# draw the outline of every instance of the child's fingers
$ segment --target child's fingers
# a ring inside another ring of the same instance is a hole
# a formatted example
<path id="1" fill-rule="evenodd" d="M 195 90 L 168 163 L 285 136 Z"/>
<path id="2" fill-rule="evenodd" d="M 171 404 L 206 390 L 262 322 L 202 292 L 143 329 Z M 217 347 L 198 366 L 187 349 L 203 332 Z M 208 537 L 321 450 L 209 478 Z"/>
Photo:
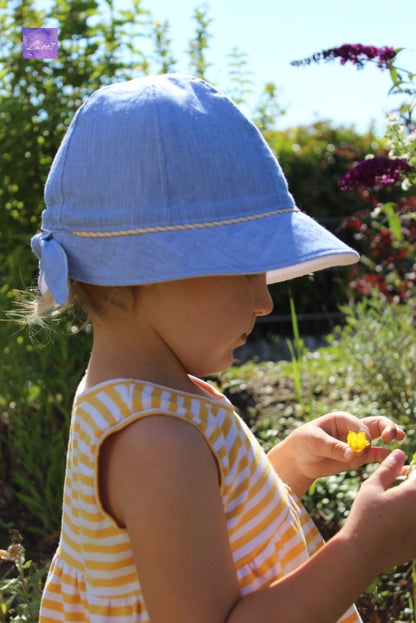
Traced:
<path id="1" fill-rule="evenodd" d="M 328 459 L 342 463 L 346 464 L 350 463 L 358 456 L 357 453 L 353 452 L 349 445 L 346 442 L 327 435 L 325 440 L 326 444 L 326 450 L 324 454 Z"/>
<path id="2" fill-rule="evenodd" d="M 384 490 L 389 489 L 401 472 L 405 462 L 405 455 L 401 450 L 395 449 L 385 458 L 376 471 L 372 474 L 368 480 L 368 482 L 373 481 L 373 482 L 378 480 Z"/>
<path id="3" fill-rule="evenodd" d="M 381 437 L 385 443 L 389 443 L 395 439 L 399 441 L 405 437 L 405 432 L 391 420 L 384 416 L 372 416 L 370 417 L 364 418 L 360 421 L 367 426 L 372 438 L 373 439 Z"/>
<path id="4" fill-rule="evenodd" d="M 398 427 L 394 425 L 389 425 L 381 431 L 381 437 L 385 443 L 389 443 L 394 440 L 402 440 L 405 436 L 404 431 Z"/>

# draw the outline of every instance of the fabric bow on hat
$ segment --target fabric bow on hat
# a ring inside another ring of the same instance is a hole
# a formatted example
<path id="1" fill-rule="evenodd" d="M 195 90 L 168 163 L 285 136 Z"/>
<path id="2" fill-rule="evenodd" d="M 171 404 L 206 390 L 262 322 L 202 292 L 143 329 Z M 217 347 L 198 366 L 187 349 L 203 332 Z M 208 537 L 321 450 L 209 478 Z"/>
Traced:
<path id="1" fill-rule="evenodd" d="M 54 299 L 59 305 L 63 305 L 67 303 L 69 294 L 68 289 L 68 263 L 65 251 L 59 242 L 53 237 L 53 233 L 49 231 L 44 231 L 34 236 L 31 240 L 31 246 L 39 260 L 39 275 L 38 284 L 40 292 L 44 295 L 48 288 Z"/>

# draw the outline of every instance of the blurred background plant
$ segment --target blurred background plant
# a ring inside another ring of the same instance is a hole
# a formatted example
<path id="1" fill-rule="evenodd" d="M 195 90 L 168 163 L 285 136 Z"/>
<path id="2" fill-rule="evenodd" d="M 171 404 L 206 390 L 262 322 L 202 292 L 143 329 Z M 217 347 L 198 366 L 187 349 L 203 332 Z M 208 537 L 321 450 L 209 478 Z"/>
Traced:
<path id="1" fill-rule="evenodd" d="M 383 295 L 376 290 L 371 295 L 352 305 L 341 306 L 346 318 L 346 323 L 341 332 L 338 346 L 345 353 L 349 353 L 350 365 L 354 364 L 354 370 L 349 377 L 353 378 L 358 394 L 360 386 L 365 386 L 371 412 L 373 412 L 373 404 L 377 404 L 377 413 L 383 413 L 391 417 L 406 427 L 408 443 L 416 447 L 416 396 L 415 373 L 416 351 L 416 326 L 415 322 L 416 300 L 412 299 L 400 305 L 391 302 L 387 304 Z"/>
<path id="2" fill-rule="evenodd" d="M 415 335 L 416 283 L 416 131 L 413 115 L 416 104 L 416 91 L 413 72 L 399 67 L 396 59 L 401 50 L 386 46 L 381 48 L 359 44 L 347 45 L 321 51 L 302 61 L 294 61 L 295 66 L 338 59 L 343 65 L 351 61 L 359 70 L 374 62 L 379 69 L 389 71 L 392 84 L 389 93 L 405 97 L 394 114 L 390 115 L 382 151 L 368 153 L 365 159 L 356 159 L 349 170 L 338 182 L 341 189 L 349 194 L 357 189 L 362 198 L 371 206 L 344 219 L 344 226 L 352 230 L 354 239 L 363 251 L 362 261 L 350 270 L 351 286 L 361 297 L 361 301 L 341 307 L 347 320 L 337 347 L 341 353 L 351 353 L 349 379 L 355 381 L 355 390 L 361 401 L 364 396 L 369 408 L 392 417 L 405 428 L 407 435 L 406 444 L 410 461 L 414 455 L 416 444 L 415 422 L 416 408 L 415 373 L 416 351 Z M 406 600 L 399 608 L 416 623 L 415 596 L 416 589 L 415 564 L 413 560 L 400 568 L 393 569 L 390 574 L 401 590 L 406 586 Z M 371 589 L 376 599 L 381 596 L 383 606 L 390 615 L 400 601 L 400 591 L 394 590 L 387 574 L 376 580 Z M 317 505 L 312 504 L 310 510 L 320 507 L 315 492 L 322 498 L 321 484 L 318 480 L 310 494 Z M 330 486 L 331 479 L 327 479 L 323 488 Z M 355 412 L 353 403 L 348 409 Z"/>
<path id="3" fill-rule="evenodd" d="M 48 570 L 48 564 L 40 568 L 30 560 L 26 560 L 25 550 L 22 541 L 22 537 L 17 530 L 10 530 L 10 544 L 6 550 L 0 550 L 0 622 L 5 623 L 37 623 L 43 581 Z"/>
<path id="4" fill-rule="evenodd" d="M 360 70 L 369 64 L 375 64 L 378 69 L 389 71 L 392 84 L 389 93 L 402 98 L 394 113 L 389 115 L 385 138 L 379 150 L 371 149 L 363 160 L 361 156 L 353 158 L 349 171 L 337 182 L 349 199 L 355 190 L 368 205 L 344 219 L 344 226 L 352 231 L 354 240 L 363 254 L 362 262 L 350 270 L 351 286 L 360 294 L 366 296 L 377 288 L 385 298 L 399 303 L 415 295 L 416 282 L 416 128 L 413 116 L 416 104 L 416 89 L 413 72 L 399 67 L 397 61 L 401 50 L 386 46 L 380 48 L 358 44 L 349 44 L 316 53 L 305 59 L 292 63 L 299 66 L 322 62 L 329 62 L 339 59 L 342 65 L 351 62 Z"/>

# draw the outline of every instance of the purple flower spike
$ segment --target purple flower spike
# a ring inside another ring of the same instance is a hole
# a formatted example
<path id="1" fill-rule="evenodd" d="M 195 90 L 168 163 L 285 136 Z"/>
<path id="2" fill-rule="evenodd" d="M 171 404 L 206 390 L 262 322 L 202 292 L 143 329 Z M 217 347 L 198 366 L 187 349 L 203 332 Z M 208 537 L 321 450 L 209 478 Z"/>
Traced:
<path id="1" fill-rule="evenodd" d="M 374 46 L 368 46 L 360 44 L 345 44 L 336 48 L 329 49 L 316 53 L 305 59 L 297 61 L 292 61 L 291 65 L 298 66 L 302 66 L 323 61 L 327 62 L 339 58 L 342 65 L 350 62 L 358 68 L 362 68 L 368 60 L 376 63 L 380 69 L 390 68 L 391 62 L 396 57 L 396 51 L 393 47 L 385 46 L 379 48 Z"/>
<path id="2" fill-rule="evenodd" d="M 365 160 L 358 163 L 343 177 L 339 180 L 338 184 L 343 191 L 352 190 L 359 186 L 367 188 L 382 184 L 395 184 L 401 182 L 404 173 L 411 171 L 414 168 L 409 165 L 407 160 L 403 158 L 392 159 L 380 156 Z"/>

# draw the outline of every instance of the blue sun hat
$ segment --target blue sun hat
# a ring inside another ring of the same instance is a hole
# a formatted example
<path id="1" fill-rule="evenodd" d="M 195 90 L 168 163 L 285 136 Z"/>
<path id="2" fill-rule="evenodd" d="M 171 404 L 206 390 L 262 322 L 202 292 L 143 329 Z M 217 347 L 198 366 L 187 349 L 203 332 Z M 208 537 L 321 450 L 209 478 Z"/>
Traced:
<path id="1" fill-rule="evenodd" d="M 120 286 L 145 284 L 201 276 L 267 273 L 268 283 L 286 280 L 324 268 L 356 263 L 358 254 L 297 208 L 277 160 L 257 129 L 228 98 L 202 80 L 178 73 L 140 78 L 99 88 L 77 111 L 54 159 L 46 184 L 42 231 L 32 238 L 32 247 L 40 261 L 39 287 L 42 293 L 49 289 L 58 305 L 68 301 L 68 277 L 91 284 Z"/>

